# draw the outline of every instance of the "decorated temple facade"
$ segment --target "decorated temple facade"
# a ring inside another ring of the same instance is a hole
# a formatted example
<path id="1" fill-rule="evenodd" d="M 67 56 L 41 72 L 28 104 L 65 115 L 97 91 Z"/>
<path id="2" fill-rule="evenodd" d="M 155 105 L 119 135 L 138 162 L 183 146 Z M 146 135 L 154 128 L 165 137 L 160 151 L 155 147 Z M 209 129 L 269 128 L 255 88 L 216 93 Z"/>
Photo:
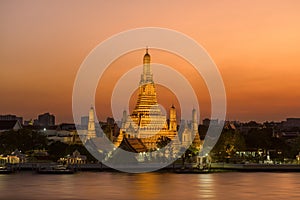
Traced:
<path id="1" fill-rule="evenodd" d="M 169 121 L 167 118 L 162 112 L 158 104 L 157 95 L 150 64 L 151 62 L 151 58 L 147 48 L 143 60 L 143 72 L 141 75 L 139 86 L 139 92 L 137 102 L 131 114 L 129 116 L 124 110 L 119 136 L 114 140 L 114 144 L 117 148 L 121 145 L 124 138 L 139 138 L 148 151 L 157 150 L 159 147 L 158 143 L 163 139 L 166 139 L 173 142 L 174 151 L 178 150 L 183 143 L 187 145 L 192 143 L 192 139 L 196 136 L 196 141 L 199 138 L 198 131 L 197 114 L 195 108 L 192 113 L 192 121 L 185 128 L 181 135 L 179 135 L 177 130 L 176 109 L 173 104 L 169 110 Z M 200 148 L 200 144 L 198 141 L 196 145 Z"/>

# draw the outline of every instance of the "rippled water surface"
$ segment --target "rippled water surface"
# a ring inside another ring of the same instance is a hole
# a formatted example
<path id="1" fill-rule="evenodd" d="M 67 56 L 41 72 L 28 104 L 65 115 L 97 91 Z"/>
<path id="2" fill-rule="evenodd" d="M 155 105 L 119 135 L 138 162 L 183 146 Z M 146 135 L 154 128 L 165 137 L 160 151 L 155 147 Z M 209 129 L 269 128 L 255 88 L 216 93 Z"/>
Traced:
<path id="1" fill-rule="evenodd" d="M 0 175 L 0 199 L 68 199 L 72 200 L 81 199 L 165 199 L 171 200 L 174 199 L 271 199 L 300 199 L 300 173 L 240 173 L 234 172 L 207 174 L 191 174 L 157 173 L 135 174 L 100 172 L 82 172 L 71 175 L 42 175 L 29 172 L 20 172 L 20 173 L 5 175 Z"/>

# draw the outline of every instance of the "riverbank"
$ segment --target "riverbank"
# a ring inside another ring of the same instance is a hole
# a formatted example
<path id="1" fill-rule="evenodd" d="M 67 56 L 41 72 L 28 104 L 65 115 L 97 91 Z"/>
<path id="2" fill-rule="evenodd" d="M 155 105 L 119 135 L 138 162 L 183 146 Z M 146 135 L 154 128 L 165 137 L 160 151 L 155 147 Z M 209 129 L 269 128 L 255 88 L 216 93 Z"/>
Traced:
<path id="1" fill-rule="evenodd" d="M 300 172 L 300 165 L 296 164 L 259 164 L 255 163 L 243 164 L 239 164 L 221 163 L 212 163 L 211 165 L 211 169 L 218 169 L 235 171 L 244 172 L 289 172 Z"/>
<path id="2" fill-rule="evenodd" d="M 196 168 L 191 165 L 187 165 L 184 167 L 180 164 L 172 164 L 160 169 L 154 171 L 163 172 L 186 173 L 211 173 L 231 171 L 242 172 L 300 172 L 300 165 L 294 164 L 257 164 L 253 163 L 249 164 L 241 164 L 219 163 L 211 163 L 210 168 L 200 169 Z M 24 171 L 28 171 L 39 172 L 40 169 L 52 167 L 59 164 L 55 163 L 22 163 L 20 164 L 7 164 L 5 169 L 2 169 L 3 173 L 10 173 Z M 89 164 L 71 165 L 67 165 L 66 168 L 72 170 L 72 172 L 89 171 L 105 172 L 106 171 L 119 171 L 109 167 L 101 163 L 91 163 Z M 127 168 L 134 169 L 132 168 L 140 169 L 145 169 L 145 171 L 152 171 L 148 169 L 157 169 L 157 166 L 154 164 L 146 164 L 148 165 L 132 166 Z"/>

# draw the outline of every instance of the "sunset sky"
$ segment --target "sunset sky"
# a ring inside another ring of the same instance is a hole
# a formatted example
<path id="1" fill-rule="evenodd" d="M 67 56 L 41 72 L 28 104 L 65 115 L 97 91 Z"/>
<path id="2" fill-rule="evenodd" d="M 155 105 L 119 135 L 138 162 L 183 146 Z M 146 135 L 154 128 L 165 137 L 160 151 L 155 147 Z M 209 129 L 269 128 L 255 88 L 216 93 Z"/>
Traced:
<path id="1" fill-rule="evenodd" d="M 78 69 L 85 58 L 94 47 L 111 36 L 120 32 L 135 28 L 148 27 L 160 27 L 172 29 L 183 33 L 194 39 L 205 48 L 218 67 L 223 78 L 227 95 L 227 119 L 245 121 L 251 120 L 264 121 L 280 121 L 288 117 L 300 117 L 300 1 L 296 0 L 253 0 L 185 1 L 143 1 L 139 0 L 125 1 L 82 1 L 77 0 L 55 1 L 29 1 L 1 0 L 0 5 L 0 70 L 0 87 L 1 93 L 0 114 L 15 114 L 21 116 L 26 120 L 37 117 L 40 113 L 49 112 L 55 114 L 57 122 L 72 122 L 72 95 L 73 85 Z M 127 70 L 141 64 L 144 51 L 136 51 L 121 57 L 112 64 L 99 84 L 96 99 L 97 115 L 101 121 L 112 114 L 108 108 L 110 100 L 110 93 L 116 80 Z M 150 54 L 153 62 L 161 63 L 170 65 L 182 72 L 184 76 L 189 77 L 201 104 L 201 117 L 209 117 L 210 103 L 205 84 L 193 77 L 193 70 L 181 59 L 167 53 L 153 50 Z M 106 95 L 101 96 L 103 91 Z"/>

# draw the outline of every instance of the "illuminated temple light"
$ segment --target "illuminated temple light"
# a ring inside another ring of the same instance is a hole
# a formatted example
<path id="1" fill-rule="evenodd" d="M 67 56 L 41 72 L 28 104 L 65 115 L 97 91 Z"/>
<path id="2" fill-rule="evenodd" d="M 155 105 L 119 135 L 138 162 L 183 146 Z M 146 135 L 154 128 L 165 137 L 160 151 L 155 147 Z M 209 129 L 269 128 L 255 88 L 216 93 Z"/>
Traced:
<path id="1" fill-rule="evenodd" d="M 135 143 L 140 142 L 140 146 L 144 146 L 144 149 L 140 147 L 140 151 L 149 151 L 158 149 L 157 142 L 162 138 L 168 138 L 173 141 L 174 155 L 179 150 L 182 143 L 178 137 L 176 116 L 176 109 L 173 104 L 170 108 L 170 118 L 168 122 L 159 105 L 157 99 L 157 95 L 151 67 L 151 57 L 148 51 L 146 47 L 146 52 L 143 58 L 143 72 L 141 75 L 139 86 L 139 92 L 137 102 L 131 114 L 129 116 L 125 110 L 123 113 L 122 124 L 120 130 L 119 136 L 115 139 L 114 144 L 118 148 L 124 139 L 126 139 L 126 143 L 129 144 L 131 139 Z M 198 138 L 199 140 L 197 118 L 196 110 L 194 108 L 192 115 L 192 121 L 190 129 L 187 126 L 185 132 L 190 136 L 188 140 L 185 140 L 185 144 L 191 144 L 191 135 L 197 133 Z M 197 146 L 200 148 L 200 139 Z"/>

